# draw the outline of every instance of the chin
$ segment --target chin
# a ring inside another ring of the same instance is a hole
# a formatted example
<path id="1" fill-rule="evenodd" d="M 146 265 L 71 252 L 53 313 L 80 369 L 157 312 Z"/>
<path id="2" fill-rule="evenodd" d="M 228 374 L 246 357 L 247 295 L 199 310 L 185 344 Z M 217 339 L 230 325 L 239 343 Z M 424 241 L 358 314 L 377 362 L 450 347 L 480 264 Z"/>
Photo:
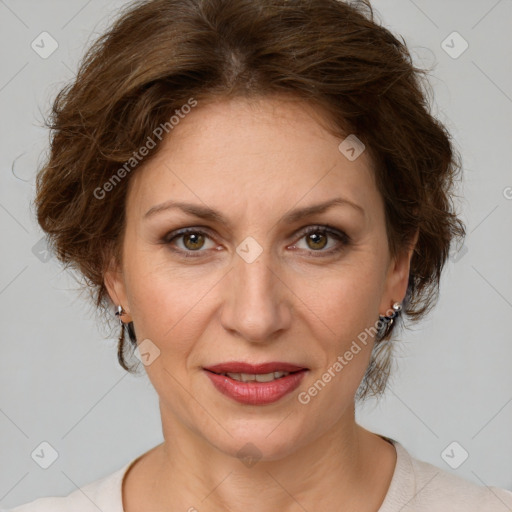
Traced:
<path id="1" fill-rule="evenodd" d="M 301 438 L 304 434 L 295 430 L 299 427 L 295 424 L 292 432 L 290 426 L 281 421 L 286 415 L 281 415 L 280 418 L 266 419 L 259 418 L 252 421 L 246 419 L 238 422 L 227 422 L 225 428 L 231 435 L 224 433 L 218 438 L 211 438 L 211 430 L 206 437 L 207 441 L 224 454 L 238 458 L 248 467 L 257 461 L 270 461 L 282 459 L 294 452 L 302 445 Z"/>

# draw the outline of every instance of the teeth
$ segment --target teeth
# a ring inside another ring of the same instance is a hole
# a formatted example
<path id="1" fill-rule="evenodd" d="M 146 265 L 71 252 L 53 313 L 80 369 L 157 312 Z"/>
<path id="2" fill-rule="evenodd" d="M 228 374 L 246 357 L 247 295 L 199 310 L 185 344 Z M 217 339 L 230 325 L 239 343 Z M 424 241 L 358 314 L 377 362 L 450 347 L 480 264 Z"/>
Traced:
<path id="1" fill-rule="evenodd" d="M 265 374 L 257 374 L 235 373 L 231 373 L 221 374 L 227 376 L 235 380 L 243 382 L 251 382 L 255 381 L 260 382 L 269 382 L 282 377 L 287 376 L 289 372 L 276 371 L 278 372 L 274 372 Z"/>

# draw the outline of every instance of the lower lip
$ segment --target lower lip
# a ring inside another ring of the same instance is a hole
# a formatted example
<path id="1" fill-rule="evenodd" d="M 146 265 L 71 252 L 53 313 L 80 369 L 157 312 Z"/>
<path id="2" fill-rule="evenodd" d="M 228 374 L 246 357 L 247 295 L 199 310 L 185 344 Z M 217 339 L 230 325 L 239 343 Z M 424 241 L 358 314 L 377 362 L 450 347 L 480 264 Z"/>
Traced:
<path id="1" fill-rule="evenodd" d="M 297 388 L 302 380 L 307 370 L 302 370 L 288 375 L 270 382 L 243 382 L 232 379 L 229 377 L 204 370 L 218 391 L 240 403 L 251 405 L 263 405 L 272 403 L 277 401 Z"/>

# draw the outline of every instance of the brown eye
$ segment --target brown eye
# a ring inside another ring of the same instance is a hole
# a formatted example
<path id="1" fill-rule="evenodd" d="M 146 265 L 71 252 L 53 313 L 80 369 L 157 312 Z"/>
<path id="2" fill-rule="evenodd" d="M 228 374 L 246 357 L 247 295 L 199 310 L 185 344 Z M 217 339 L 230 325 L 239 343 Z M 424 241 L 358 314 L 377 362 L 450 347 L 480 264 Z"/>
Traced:
<path id="1" fill-rule="evenodd" d="M 205 239 L 204 235 L 200 233 L 186 233 L 188 234 L 182 235 L 183 241 L 184 246 L 189 250 L 195 250 L 200 249 L 204 246 Z"/>
<path id="2" fill-rule="evenodd" d="M 327 245 L 328 238 L 325 233 L 319 232 L 314 232 L 306 236 L 306 240 L 309 248 L 313 250 L 317 250 L 322 249 Z"/>
<path id="3" fill-rule="evenodd" d="M 306 251 L 312 256 L 328 256 L 340 252 L 350 244 L 351 240 L 347 234 L 335 228 L 328 226 L 311 226 L 303 231 L 298 243 L 293 246 L 294 249 L 301 249 Z M 306 247 L 300 247 L 302 243 Z"/>
<path id="4" fill-rule="evenodd" d="M 173 232 L 162 239 L 162 243 L 169 246 L 173 252 L 179 253 L 185 256 L 204 256 L 208 249 L 213 249 L 216 245 L 209 234 L 199 229 L 189 228 L 185 228 L 185 229 Z"/>

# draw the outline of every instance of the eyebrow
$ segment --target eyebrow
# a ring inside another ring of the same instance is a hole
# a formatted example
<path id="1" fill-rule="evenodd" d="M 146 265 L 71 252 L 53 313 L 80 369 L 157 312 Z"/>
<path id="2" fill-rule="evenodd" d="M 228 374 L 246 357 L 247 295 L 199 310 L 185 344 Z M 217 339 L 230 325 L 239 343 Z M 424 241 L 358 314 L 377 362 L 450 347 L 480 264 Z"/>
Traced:
<path id="1" fill-rule="evenodd" d="M 191 203 L 179 202 L 173 200 L 169 200 L 151 208 L 144 214 L 143 218 L 147 219 L 152 217 L 158 213 L 174 209 L 179 209 L 184 212 L 202 219 L 211 221 L 229 227 L 230 223 L 221 213 L 208 207 Z M 293 223 L 312 215 L 323 213 L 334 206 L 349 206 L 364 216 L 365 212 L 361 206 L 347 199 L 339 197 L 318 204 L 296 209 L 285 214 L 281 220 L 287 223 Z"/>

